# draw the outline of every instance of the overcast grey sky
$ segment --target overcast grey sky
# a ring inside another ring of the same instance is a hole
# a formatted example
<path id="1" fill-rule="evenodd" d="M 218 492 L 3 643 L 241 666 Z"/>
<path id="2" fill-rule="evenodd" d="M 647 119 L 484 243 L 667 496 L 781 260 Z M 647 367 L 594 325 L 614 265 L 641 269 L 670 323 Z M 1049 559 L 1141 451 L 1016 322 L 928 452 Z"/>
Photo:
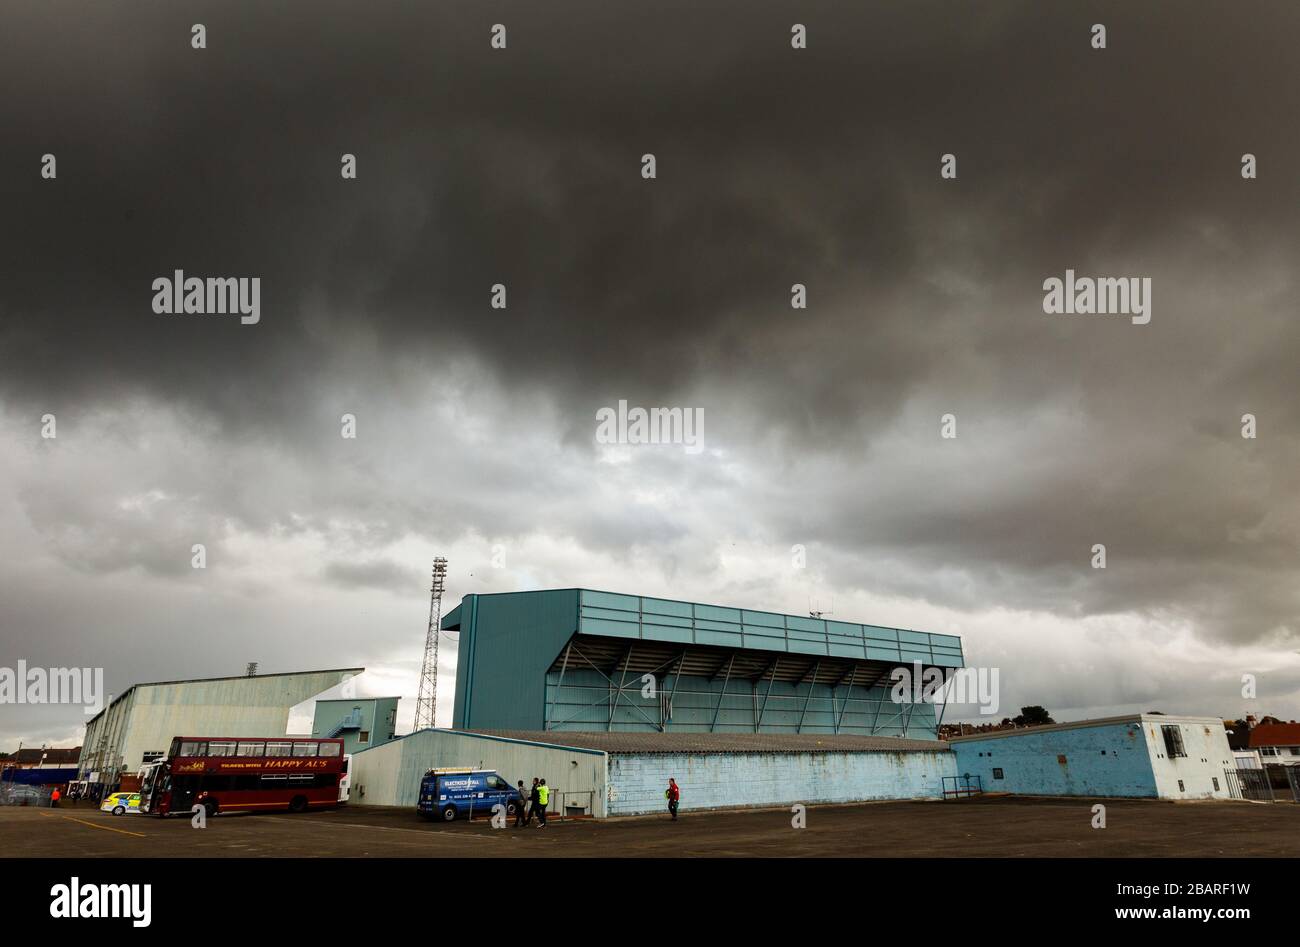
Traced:
<path id="1" fill-rule="evenodd" d="M 958 633 L 971 663 L 1001 668 L 1003 711 L 1043 703 L 1060 719 L 1127 711 L 1300 714 L 1300 331 L 1296 320 L 1300 222 L 1300 73 L 1293 47 L 1300 10 L 1291 0 L 1231 3 L 741 3 L 211 2 L 116 5 L 9 0 L 0 12 L 0 505 L 0 665 L 103 666 L 112 693 L 140 681 L 323 667 L 367 666 L 366 690 L 414 697 L 433 554 L 450 558 L 448 608 L 465 593 L 584 586 Z M 153 313 L 151 281 L 178 268 L 190 275 L 261 277 L 261 320 Z M 703 410 L 705 449 L 596 443 L 596 411 L 619 401 Z M 1043 314 L 1043 279 L 1078 274 L 1152 278 L 1152 318 Z M 2 707 L 0 746 L 79 740 L 77 708 Z M 1258 675 L 1259 700 L 1241 698 L 1243 673 Z M 807 284 L 808 309 L 791 309 L 791 284 Z M 492 284 L 508 286 L 508 309 L 489 307 Z M 791 49 L 791 24 L 807 25 L 808 49 Z M 1242 180 L 1242 154 L 1258 156 L 1259 179 Z M 208 569 L 191 569 L 192 544 L 207 544 Z M 357 180 L 340 177 L 341 154 L 357 155 Z M 492 24 L 507 26 L 507 49 L 489 48 Z M 957 438 L 939 438 L 942 414 L 957 415 Z M 957 156 L 957 179 L 940 179 L 942 154 Z M 1107 49 L 1091 48 L 1091 24 L 1107 25 Z M 1093 544 L 1107 545 L 1107 569 L 1090 568 Z M 1242 414 L 1258 417 L 1258 438 L 1241 438 Z M 192 24 L 207 26 L 207 49 L 191 48 Z M 340 437 L 342 414 L 357 416 L 357 438 Z M 642 179 L 642 154 L 657 156 L 657 179 Z M 57 415 L 57 439 L 40 437 L 45 413 Z M 57 179 L 40 177 L 45 153 L 57 157 Z M 807 547 L 807 568 L 792 568 L 793 545 Z"/>

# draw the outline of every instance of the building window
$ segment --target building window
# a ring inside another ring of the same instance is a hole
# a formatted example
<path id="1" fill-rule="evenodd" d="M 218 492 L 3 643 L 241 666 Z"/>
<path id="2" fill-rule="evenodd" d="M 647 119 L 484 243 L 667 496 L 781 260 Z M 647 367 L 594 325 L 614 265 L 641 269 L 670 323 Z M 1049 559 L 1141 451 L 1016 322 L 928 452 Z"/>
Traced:
<path id="1" fill-rule="evenodd" d="M 1178 780 L 1178 784 L 1180 792 L 1185 792 L 1184 780 Z"/>
<path id="2" fill-rule="evenodd" d="M 1163 725 L 1162 730 L 1166 751 L 1166 756 L 1170 758 L 1185 757 L 1186 753 L 1184 747 L 1180 727 L 1176 725 Z"/>
<path id="3" fill-rule="evenodd" d="M 1220 790 L 1219 780 L 1215 777 L 1212 777 L 1213 788 L 1216 792 Z"/>
<path id="4" fill-rule="evenodd" d="M 1003 769 L 1001 768 L 993 768 L 992 773 L 993 779 L 997 780 L 1001 780 L 1004 778 Z"/>
<path id="5" fill-rule="evenodd" d="M 369 731 L 361 730 L 358 735 L 359 742 L 364 743 L 369 742 Z"/>
<path id="6" fill-rule="evenodd" d="M 142 763 L 147 763 L 161 759 L 166 755 L 161 751 L 152 751 L 142 753 Z"/>

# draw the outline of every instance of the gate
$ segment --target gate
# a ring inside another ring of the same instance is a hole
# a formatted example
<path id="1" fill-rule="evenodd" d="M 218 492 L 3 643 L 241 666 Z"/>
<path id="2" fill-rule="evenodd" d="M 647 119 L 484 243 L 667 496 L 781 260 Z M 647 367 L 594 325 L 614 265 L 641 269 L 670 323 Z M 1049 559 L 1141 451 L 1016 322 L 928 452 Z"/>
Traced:
<path id="1" fill-rule="evenodd" d="M 959 776 L 942 776 L 943 800 L 969 797 L 982 795 L 982 784 L 981 777 L 977 775 L 965 774 Z"/>
<path id="2" fill-rule="evenodd" d="M 1284 766 L 1294 802 L 1300 803 L 1300 766 L 1294 765 Z"/>
<path id="3" fill-rule="evenodd" d="M 1270 802 L 1274 801 L 1273 791 L 1266 771 L 1262 769 L 1226 769 L 1225 774 L 1232 798 Z"/>

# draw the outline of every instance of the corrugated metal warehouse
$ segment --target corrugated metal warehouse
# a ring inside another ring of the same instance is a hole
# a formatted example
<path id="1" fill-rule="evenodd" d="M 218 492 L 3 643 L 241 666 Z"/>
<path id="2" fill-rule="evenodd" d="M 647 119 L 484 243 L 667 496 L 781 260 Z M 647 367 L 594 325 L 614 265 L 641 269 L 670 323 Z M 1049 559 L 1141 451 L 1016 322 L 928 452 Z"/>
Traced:
<path id="1" fill-rule="evenodd" d="M 137 772 L 147 758 L 167 751 L 174 736 L 285 736 L 292 707 L 362 672 L 364 668 L 354 668 L 134 684 L 88 722 L 78 769 L 81 778 L 112 785 L 120 774 Z"/>
<path id="2" fill-rule="evenodd" d="M 415 807 L 422 776 L 434 767 L 465 767 L 494 770 L 514 786 L 521 779 L 529 786 L 533 777 L 545 778 L 553 793 L 549 810 L 602 817 L 606 815 L 607 777 L 606 754 L 598 749 L 560 746 L 546 740 L 552 734 L 527 734 L 519 738 L 427 728 L 352 756 L 352 802 L 365 805 Z"/>
<path id="3" fill-rule="evenodd" d="M 864 624 L 581 589 L 566 589 L 467 596 L 442 621 L 442 629 L 460 631 L 453 724 L 463 730 L 702 732 L 756 732 L 882 736 L 935 740 L 934 704 L 892 701 L 888 673 L 897 666 L 949 669 L 963 667 L 961 641 L 958 637 Z"/>
<path id="4" fill-rule="evenodd" d="M 1236 767 L 1222 720 L 1216 717 L 1135 714 L 1007 731 L 999 731 L 951 738 L 958 774 L 979 776 L 984 790 L 1029 795 L 1057 795 L 1183 799 L 1232 798 L 1226 771 Z"/>

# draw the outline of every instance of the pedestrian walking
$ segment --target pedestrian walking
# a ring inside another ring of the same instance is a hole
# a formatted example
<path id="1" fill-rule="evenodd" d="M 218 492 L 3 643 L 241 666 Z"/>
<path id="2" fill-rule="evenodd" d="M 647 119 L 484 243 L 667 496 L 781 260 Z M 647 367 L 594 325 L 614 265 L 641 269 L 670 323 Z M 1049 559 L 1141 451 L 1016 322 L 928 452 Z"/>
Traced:
<path id="1" fill-rule="evenodd" d="M 546 825 L 547 808 L 549 803 L 549 787 L 547 787 L 545 779 L 540 779 L 537 789 L 538 798 L 537 809 L 537 815 L 539 823 L 538 827 L 543 829 Z"/>
<path id="2" fill-rule="evenodd" d="M 56 786 L 51 793 L 51 807 L 58 807 L 61 794 L 58 788 Z"/>
<path id="3" fill-rule="evenodd" d="M 524 824 L 529 825 L 538 812 L 539 798 L 539 779 L 534 776 L 528 798 L 529 802 L 528 814 Z"/>
<path id="4" fill-rule="evenodd" d="M 525 787 L 523 780 L 519 780 L 517 786 L 519 797 L 516 810 L 515 819 L 515 827 L 520 827 L 527 824 L 527 817 L 529 802 L 529 794 Z"/>
<path id="5" fill-rule="evenodd" d="M 670 813 L 673 821 L 677 821 L 677 815 L 680 796 L 680 790 L 674 779 L 670 777 L 665 795 Z"/>

